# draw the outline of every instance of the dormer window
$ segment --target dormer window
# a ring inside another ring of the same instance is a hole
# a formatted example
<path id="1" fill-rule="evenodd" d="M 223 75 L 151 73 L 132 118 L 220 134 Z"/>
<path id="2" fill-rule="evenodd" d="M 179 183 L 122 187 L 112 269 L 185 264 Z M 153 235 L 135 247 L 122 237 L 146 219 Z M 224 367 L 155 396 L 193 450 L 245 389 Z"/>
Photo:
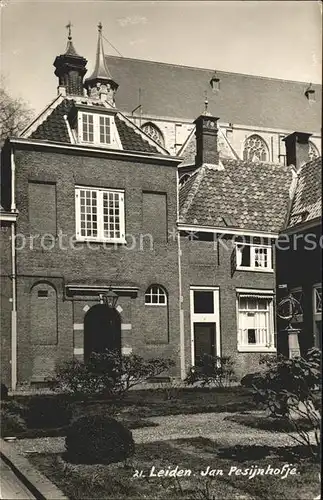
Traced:
<path id="1" fill-rule="evenodd" d="M 219 90 L 220 88 L 220 79 L 215 71 L 211 78 L 210 83 L 210 85 L 213 91 L 215 92 Z"/>
<path id="2" fill-rule="evenodd" d="M 112 143 L 111 136 L 111 117 L 103 115 L 91 113 L 81 112 L 79 115 L 79 138 L 80 142 L 87 143 L 102 145 L 109 145 Z"/>

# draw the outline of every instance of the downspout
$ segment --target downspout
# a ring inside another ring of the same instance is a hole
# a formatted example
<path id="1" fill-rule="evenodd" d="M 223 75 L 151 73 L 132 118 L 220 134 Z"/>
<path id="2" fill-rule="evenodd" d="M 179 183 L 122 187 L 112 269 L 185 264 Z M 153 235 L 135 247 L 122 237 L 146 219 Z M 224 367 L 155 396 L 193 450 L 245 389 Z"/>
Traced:
<path id="1" fill-rule="evenodd" d="M 16 253 L 15 240 L 16 230 L 15 226 L 16 222 L 15 221 L 11 223 L 11 255 L 12 277 L 12 300 L 11 323 L 11 390 L 15 392 L 17 385 L 17 303 L 16 280 Z M 16 212 L 15 195 L 15 164 L 13 146 L 11 152 L 11 212 Z"/>
<path id="2" fill-rule="evenodd" d="M 179 288 L 179 307 L 180 341 L 180 368 L 181 380 L 184 380 L 186 376 L 185 361 L 185 346 L 184 323 L 184 312 L 182 308 L 183 297 L 182 292 L 182 281 L 181 258 L 182 254 L 181 247 L 180 236 L 180 232 L 176 226 L 177 239 L 178 255 L 178 266 Z M 177 194 L 177 225 L 179 221 L 179 177 L 178 166 L 177 168 L 176 178 L 177 184 L 176 190 Z"/>

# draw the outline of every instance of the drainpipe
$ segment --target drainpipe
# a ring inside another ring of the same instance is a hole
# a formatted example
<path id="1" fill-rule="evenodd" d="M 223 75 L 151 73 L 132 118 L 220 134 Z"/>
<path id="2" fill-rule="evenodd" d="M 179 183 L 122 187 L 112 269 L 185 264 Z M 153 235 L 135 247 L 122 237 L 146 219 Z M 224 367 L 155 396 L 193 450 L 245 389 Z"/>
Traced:
<path id="1" fill-rule="evenodd" d="M 183 299 L 182 292 L 182 281 L 181 258 L 182 255 L 180 238 L 180 233 L 177 229 L 178 261 L 179 291 L 179 310 L 180 332 L 180 371 L 182 381 L 186 377 L 185 360 L 185 346 L 184 323 L 184 312 L 182 308 L 182 303 Z M 177 179 L 177 224 L 179 221 L 179 173 L 177 167 L 176 181 Z"/>
<path id="2" fill-rule="evenodd" d="M 12 391 L 16 391 L 17 381 L 17 305 L 16 282 L 16 257 L 15 238 L 16 230 L 15 226 L 16 222 L 11 222 L 11 256 L 12 278 L 12 300 L 11 323 L 11 387 Z M 15 167 L 14 152 L 12 147 L 11 152 L 11 212 L 16 212 L 15 195 Z"/>

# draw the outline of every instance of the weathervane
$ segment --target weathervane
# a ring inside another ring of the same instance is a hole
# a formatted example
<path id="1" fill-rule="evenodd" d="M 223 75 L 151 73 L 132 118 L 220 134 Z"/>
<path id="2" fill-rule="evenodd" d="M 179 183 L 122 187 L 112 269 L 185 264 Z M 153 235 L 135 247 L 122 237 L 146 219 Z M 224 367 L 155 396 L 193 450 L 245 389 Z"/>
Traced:
<path id="1" fill-rule="evenodd" d="M 70 40 L 71 42 L 72 38 L 71 29 L 73 25 L 72 24 L 70 20 L 66 26 L 66 29 L 68 29 L 68 40 Z"/>

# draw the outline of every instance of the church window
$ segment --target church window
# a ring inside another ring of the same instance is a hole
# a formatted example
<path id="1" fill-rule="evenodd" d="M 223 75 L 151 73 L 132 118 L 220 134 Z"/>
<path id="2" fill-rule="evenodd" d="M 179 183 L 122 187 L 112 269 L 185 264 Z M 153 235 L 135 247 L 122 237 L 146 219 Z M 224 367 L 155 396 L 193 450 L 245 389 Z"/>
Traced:
<path id="1" fill-rule="evenodd" d="M 258 135 L 255 134 L 248 137 L 245 142 L 244 147 L 243 156 L 243 160 L 255 162 L 260 161 L 264 162 L 268 160 L 268 148 L 266 142 Z"/>
<path id="2" fill-rule="evenodd" d="M 309 160 L 311 161 L 319 157 L 319 153 L 317 148 L 310 140 L 309 145 Z"/>
<path id="3" fill-rule="evenodd" d="M 148 122 L 141 127 L 144 132 L 148 135 L 154 140 L 162 146 L 164 146 L 164 138 L 162 133 L 158 127 L 152 123 Z"/>

